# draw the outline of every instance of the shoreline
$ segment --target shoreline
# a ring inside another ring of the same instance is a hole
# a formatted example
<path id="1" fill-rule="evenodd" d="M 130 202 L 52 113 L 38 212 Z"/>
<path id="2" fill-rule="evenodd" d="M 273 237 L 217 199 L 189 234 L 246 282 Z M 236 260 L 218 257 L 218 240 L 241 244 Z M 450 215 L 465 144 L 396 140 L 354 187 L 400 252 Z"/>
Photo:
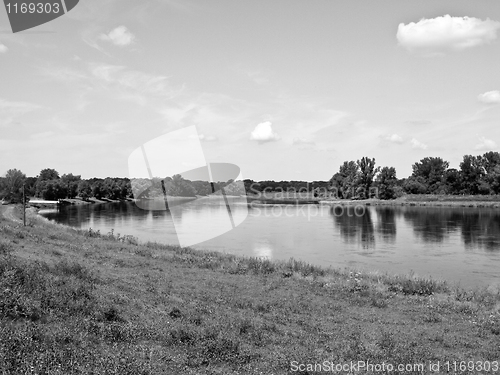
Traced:
<path id="1" fill-rule="evenodd" d="M 309 204 L 330 206 L 339 205 L 391 206 L 432 207 L 443 207 L 500 208 L 500 198 L 488 196 L 468 196 L 466 197 L 449 195 L 447 196 L 417 195 L 405 196 L 390 200 L 383 200 L 374 198 L 361 200 L 343 199 L 332 199 L 300 197 L 296 198 L 288 197 L 272 198 L 274 197 L 242 196 L 226 196 L 229 198 L 238 198 L 247 199 L 247 204 L 272 205 L 311 205 Z M 60 200 L 62 205 L 80 205 L 131 202 L 135 202 L 135 199 L 129 198 L 125 200 L 118 200 L 89 198 L 87 201 L 78 198 Z M 221 197 L 203 196 L 195 197 L 169 197 L 172 202 L 178 201 L 214 198 L 219 198 Z M 61 205 L 52 203 L 44 204 L 42 199 L 28 205 L 39 208 L 49 208 Z M 161 196 L 158 200 L 162 200 Z"/>
<path id="2" fill-rule="evenodd" d="M 0 206 L 0 219 L 3 215 L 6 219 L 21 222 L 22 222 L 21 206 L 16 204 L 17 205 L 8 205 Z M 39 208 L 35 207 L 27 207 L 27 218 L 30 213 L 36 216 L 40 220 L 42 220 L 45 224 L 81 232 L 82 230 L 63 224 L 57 223 L 50 220 L 39 214 Z M 240 256 L 225 252 L 200 249 L 185 248 L 194 252 L 207 253 L 205 252 L 215 253 L 223 256 L 227 256 L 245 259 L 257 258 L 258 257 Z M 412 274 L 411 278 L 416 277 L 421 279 L 432 280 L 442 284 L 446 284 L 450 287 L 454 288 L 459 287 L 459 282 L 452 282 L 448 280 L 430 277 L 422 277 Z M 306 264 L 311 267 L 320 268 L 324 270 L 333 270 L 336 272 L 342 272 L 343 268 L 324 267 L 311 264 L 305 261 L 299 260 L 299 262 Z M 350 268 L 350 271 L 367 274 L 375 274 L 380 275 L 379 271 L 369 271 L 354 268 Z M 500 285 L 490 284 L 481 287 L 465 288 L 471 290 L 484 289 L 500 287 Z M 395 277 L 408 277 L 404 274 L 392 273 L 385 273 L 386 276 Z M 168 247 L 180 247 L 177 245 L 172 245 L 154 242 L 156 245 Z M 266 259 L 267 262 L 275 263 L 279 264 L 285 262 L 282 260 L 272 260 Z M 137 238 L 130 235 L 123 235 L 129 238 L 133 237 L 135 242 L 139 243 Z M 140 244 L 145 246 L 152 241 L 148 241 Z M 18 211 L 17 215 L 12 213 L 12 211 L 17 211 Z M 102 203 L 117 203 L 115 202 L 107 202 L 103 201 Z M 355 203 L 360 201 L 351 201 Z M 10 206 L 12 210 L 8 210 Z"/>

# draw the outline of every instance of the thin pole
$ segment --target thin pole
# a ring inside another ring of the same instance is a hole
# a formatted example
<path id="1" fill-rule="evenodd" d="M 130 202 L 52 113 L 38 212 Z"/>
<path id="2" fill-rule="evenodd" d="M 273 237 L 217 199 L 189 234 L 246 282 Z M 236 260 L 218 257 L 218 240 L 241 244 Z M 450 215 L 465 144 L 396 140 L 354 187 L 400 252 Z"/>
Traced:
<path id="1" fill-rule="evenodd" d="M 23 183 L 23 225 L 26 226 L 26 209 L 25 204 L 26 206 L 25 191 L 25 183 Z"/>

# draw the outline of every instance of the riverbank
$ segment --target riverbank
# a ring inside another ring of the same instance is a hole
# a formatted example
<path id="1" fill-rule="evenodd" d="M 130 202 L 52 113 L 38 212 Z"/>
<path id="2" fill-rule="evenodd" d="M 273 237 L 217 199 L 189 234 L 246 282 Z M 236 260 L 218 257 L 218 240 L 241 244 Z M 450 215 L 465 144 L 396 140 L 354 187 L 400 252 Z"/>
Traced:
<path id="1" fill-rule="evenodd" d="M 363 200 L 354 200 L 334 199 L 320 200 L 318 204 L 329 205 L 368 205 L 413 206 L 425 206 L 448 207 L 481 207 L 500 208 L 500 196 L 479 196 L 437 195 L 427 194 L 415 195 L 408 195 L 392 200 L 369 199 Z"/>
<path id="2" fill-rule="evenodd" d="M 445 362 L 476 361 L 497 361 L 500 357 L 500 294 L 493 290 L 462 290 L 442 282 L 410 276 L 397 276 L 360 273 L 353 270 L 322 269 L 299 261 L 276 262 L 180 248 L 152 243 L 141 245 L 132 237 L 77 230 L 52 223 L 38 216 L 32 211 L 28 212 L 28 226 L 23 228 L 19 207 L 2 205 L 0 219 L 0 354 L 0 366 L 6 373 L 139 374 L 266 374 L 315 373 L 298 370 L 300 364 L 347 364 L 351 361 L 368 361 L 372 364 L 426 364 L 440 362 L 442 372 L 446 372 Z M 478 369 L 461 371 L 450 366 L 449 373 L 479 373 Z M 404 373 L 423 373 L 417 369 Z"/>
<path id="3" fill-rule="evenodd" d="M 461 207 L 483 207 L 500 208 L 500 196 L 492 195 L 469 195 L 465 196 L 459 195 L 409 194 L 403 196 L 395 199 L 387 200 L 375 199 L 375 198 L 359 200 L 318 197 L 314 197 L 311 193 L 305 193 L 287 194 L 285 197 L 283 193 L 266 193 L 261 196 L 255 195 L 247 195 L 248 202 L 253 204 L 288 205 L 319 204 L 324 205 L 367 205 L 414 206 Z"/>

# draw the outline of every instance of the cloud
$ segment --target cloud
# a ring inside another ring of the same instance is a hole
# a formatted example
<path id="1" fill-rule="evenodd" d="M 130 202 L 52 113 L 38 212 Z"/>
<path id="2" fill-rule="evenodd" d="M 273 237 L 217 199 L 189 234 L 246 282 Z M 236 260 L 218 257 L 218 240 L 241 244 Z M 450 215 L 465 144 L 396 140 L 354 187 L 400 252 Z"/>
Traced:
<path id="1" fill-rule="evenodd" d="M 431 19 L 421 19 L 418 23 L 411 22 L 405 26 L 404 22 L 399 24 L 396 37 L 400 45 L 411 52 L 422 53 L 426 55 L 437 55 L 447 51 L 457 51 L 490 43 L 497 38 L 497 31 L 500 27 L 500 22 L 495 21 L 488 19 L 484 21 L 480 19 L 472 17 L 453 17 L 449 15 L 445 15 Z"/>
<path id="2" fill-rule="evenodd" d="M 171 99 L 177 95 L 182 89 L 175 88 L 169 84 L 167 76 L 158 75 L 154 75 L 134 70 L 130 70 L 123 66 L 119 66 L 103 64 L 90 64 L 90 70 L 93 76 L 97 78 L 107 88 L 111 90 L 116 90 L 119 98 L 133 101 L 142 106 L 147 105 L 153 95 L 154 97 Z"/>
<path id="3" fill-rule="evenodd" d="M 83 81 L 89 78 L 87 74 L 79 70 L 73 69 L 69 67 L 57 66 L 53 64 L 49 65 L 39 68 L 40 74 L 51 79 L 52 80 L 56 80 L 64 82 L 74 82 Z"/>
<path id="4" fill-rule="evenodd" d="M 203 134 L 200 134 L 199 137 L 200 140 L 207 142 L 214 142 L 218 140 L 218 138 L 216 136 L 210 135 L 207 136 Z"/>
<path id="5" fill-rule="evenodd" d="M 0 43 L 0 53 L 6 53 L 8 50 L 7 46 L 3 45 L 5 44 Z"/>
<path id="6" fill-rule="evenodd" d="M 496 90 L 492 91 L 486 92 L 478 96 L 478 101 L 479 101 L 486 104 L 500 104 L 500 91 Z"/>
<path id="7" fill-rule="evenodd" d="M 414 138 L 412 138 L 412 140 L 410 142 L 413 149 L 420 149 L 424 150 L 427 149 L 427 145 L 426 145 L 419 141 Z"/>
<path id="8" fill-rule="evenodd" d="M 272 123 L 268 121 L 260 123 L 259 123 L 253 131 L 252 131 L 250 139 L 253 140 L 257 141 L 260 143 L 275 141 L 279 140 L 280 138 L 272 129 Z"/>
<path id="9" fill-rule="evenodd" d="M 496 143 L 492 140 L 488 139 L 484 137 L 479 137 L 480 143 L 475 146 L 475 150 L 486 151 L 488 151 L 496 148 L 497 147 Z"/>
<path id="10" fill-rule="evenodd" d="M 119 26 L 111 31 L 109 34 L 101 34 L 100 39 L 111 42 L 118 46 L 125 46 L 130 44 L 134 41 L 135 37 L 125 26 Z"/>
<path id="11" fill-rule="evenodd" d="M 0 98 L 0 125 L 8 124 L 14 121 L 15 118 L 28 112 L 43 108 L 39 105 L 26 102 L 18 102 L 5 100 Z"/>
<path id="12" fill-rule="evenodd" d="M 403 143 L 403 138 L 396 134 L 391 134 L 393 135 L 387 135 L 385 139 L 391 142 L 395 143 L 399 143 L 399 144 Z"/>

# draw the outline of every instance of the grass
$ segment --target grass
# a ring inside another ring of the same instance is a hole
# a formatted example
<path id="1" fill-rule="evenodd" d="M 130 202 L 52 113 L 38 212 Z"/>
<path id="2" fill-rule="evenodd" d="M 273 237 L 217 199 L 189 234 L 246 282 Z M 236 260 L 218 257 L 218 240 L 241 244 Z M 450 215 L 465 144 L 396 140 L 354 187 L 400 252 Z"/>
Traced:
<path id="1" fill-rule="evenodd" d="M 426 194 L 406 194 L 403 198 L 408 201 L 417 202 L 436 202 L 440 201 L 449 202 L 500 202 L 500 195 L 454 195 Z"/>
<path id="2" fill-rule="evenodd" d="M 279 262 L 168 246 L 155 243 L 139 244 L 131 237 L 91 230 L 79 231 L 51 223 L 30 213 L 27 228 L 17 222 L 0 217 L 0 367 L 2 374 L 309 374 L 313 371 L 292 371 L 292 363 L 312 364 L 327 361 L 341 364 L 360 361 L 375 363 L 412 364 L 442 361 L 494 361 L 500 358 L 500 293 L 493 289 L 464 290 L 441 281 L 420 278 L 416 276 L 367 274 L 351 270 L 324 269 L 294 259 Z M 417 370 L 404 373 L 421 373 Z"/>

